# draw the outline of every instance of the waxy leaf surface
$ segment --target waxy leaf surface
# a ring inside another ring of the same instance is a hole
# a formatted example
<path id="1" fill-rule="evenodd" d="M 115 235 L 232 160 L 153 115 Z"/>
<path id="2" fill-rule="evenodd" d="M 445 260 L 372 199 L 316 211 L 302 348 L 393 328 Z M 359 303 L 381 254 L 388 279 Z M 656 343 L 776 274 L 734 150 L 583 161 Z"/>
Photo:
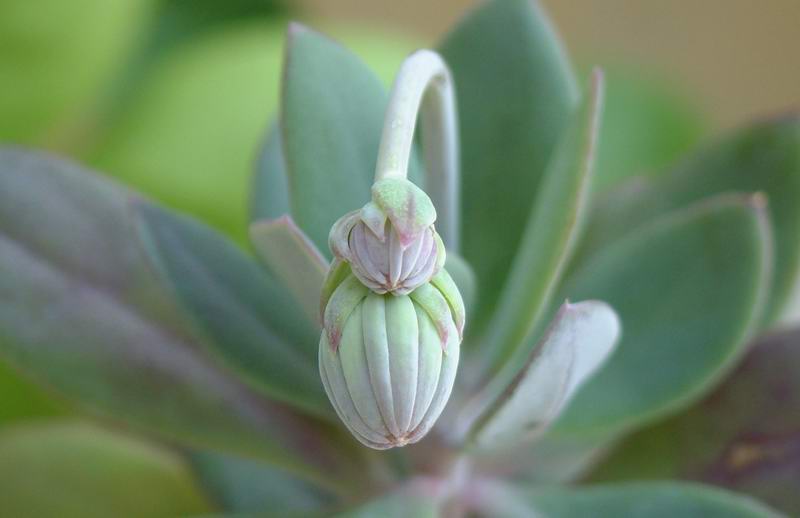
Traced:
<path id="1" fill-rule="evenodd" d="M 766 336 L 759 341 L 725 382 L 698 404 L 666 421 L 637 432 L 617 445 L 610 456 L 588 476 L 594 481 L 678 478 L 696 480 L 751 494 L 792 516 L 800 515 L 800 505 L 797 490 L 800 485 L 800 331 L 795 330 Z"/>
<path id="2" fill-rule="evenodd" d="M 596 143 L 602 108 L 603 90 L 602 73 L 597 69 L 592 76 L 592 84 L 579 110 L 577 110 L 542 177 L 532 210 L 525 224 L 525 228 L 504 289 L 482 345 L 490 356 L 495 370 L 510 365 L 515 370 L 521 364 L 535 342 L 529 336 L 541 318 L 564 270 L 586 214 Z"/>
<path id="3" fill-rule="evenodd" d="M 545 170 L 578 101 L 578 89 L 563 49 L 550 23 L 536 2 L 525 0 L 492 0 L 480 6 L 457 25 L 439 47 L 452 71 L 455 83 L 460 125 L 462 178 L 462 254 L 474 269 L 480 282 L 478 303 L 470 332 L 479 333 L 487 323 L 488 313 L 494 308 L 520 242 Z"/>
<path id="4" fill-rule="evenodd" d="M 137 234 L 133 204 L 144 204 L 126 190 L 70 162 L 37 153 L 8 149 L 0 151 L 0 354 L 18 368 L 93 411 L 182 442 L 257 456 L 308 476 L 335 469 L 338 452 L 329 451 L 320 423 L 299 417 L 287 407 L 262 398 L 206 354 L 207 349 L 153 269 Z"/>
<path id="5" fill-rule="evenodd" d="M 309 412 L 325 416 L 329 408 L 318 374 L 316 363 L 316 345 L 319 339 L 317 329 L 310 317 L 306 317 L 289 292 L 276 277 L 270 274 L 225 237 L 197 221 L 147 204 L 141 204 L 136 207 L 140 217 L 143 240 L 153 262 L 201 327 L 209 337 L 208 344 L 215 355 L 271 397 L 300 407 Z"/>
<path id="6" fill-rule="evenodd" d="M 360 59 L 342 46 L 301 25 L 292 24 L 288 33 L 280 112 L 280 128 L 288 182 L 289 202 L 294 220 L 320 249 L 328 255 L 327 238 L 333 223 L 346 213 L 359 208 L 369 201 L 388 94 L 378 78 Z M 409 178 L 416 182 L 420 179 L 413 160 Z"/>
<path id="7" fill-rule="evenodd" d="M 604 303 L 596 301 L 588 301 L 575 304 L 564 303 L 550 327 L 534 350 L 518 375 L 491 403 L 476 423 L 472 439 L 480 448 L 493 449 L 513 447 L 523 440 L 531 440 L 540 436 L 560 413 L 572 395 L 603 363 L 611 353 L 619 336 L 620 326 L 618 318 L 612 309 Z"/>
<path id="8" fill-rule="evenodd" d="M 577 255 L 583 256 L 617 238 L 635 230 L 638 226 L 670 211 L 722 192 L 763 192 L 767 198 L 767 210 L 773 231 L 775 246 L 775 265 L 771 275 L 770 294 L 763 321 L 768 324 L 776 319 L 795 320 L 800 316 L 800 304 L 786 310 L 793 295 L 798 298 L 796 287 L 800 278 L 800 166 L 800 117 L 788 116 L 782 118 L 767 120 L 735 131 L 683 161 L 672 170 L 657 178 L 649 180 L 635 179 L 600 201 L 590 218 L 585 241 Z"/>
<path id="9" fill-rule="evenodd" d="M 755 329 L 761 316 L 769 277 L 771 242 L 763 199 L 757 196 L 723 195 L 668 215 L 609 245 L 588 260 L 566 282 L 561 294 L 566 298 L 597 298 L 608 302 L 618 313 L 625 329 L 624 335 L 615 353 L 597 375 L 581 389 L 555 427 L 555 432 L 578 434 L 616 433 L 645 423 L 680 409 L 698 398 L 735 364 Z"/>
<path id="10" fill-rule="evenodd" d="M 253 246 L 258 256 L 269 270 L 273 272 L 288 289 L 301 306 L 310 322 L 318 323 L 320 299 L 325 276 L 329 266 L 327 260 L 310 240 L 295 224 L 290 216 L 283 216 L 275 220 L 259 221 L 250 226 L 250 235 Z"/>

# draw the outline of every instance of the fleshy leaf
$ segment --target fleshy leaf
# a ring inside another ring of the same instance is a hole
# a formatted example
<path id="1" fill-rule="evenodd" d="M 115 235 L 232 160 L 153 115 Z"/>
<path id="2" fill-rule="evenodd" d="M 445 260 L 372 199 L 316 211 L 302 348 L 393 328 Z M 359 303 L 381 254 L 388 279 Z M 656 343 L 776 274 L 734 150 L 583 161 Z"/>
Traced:
<path id="1" fill-rule="evenodd" d="M 441 504 L 440 500 L 441 486 L 435 482 L 423 479 L 410 482 L 396 490 L 351 509 L 332 515 L 338 518 L 371 518 L 380 516 L 382 518 L 404 518 L 412 516 L 416 518 L 437 518 L 441 516 L 440 511 Z"/>
<path id="2" fill-rule="evenodd" d="M 289 216 L 283 216 L 279 219 L 257 222 L 251 225 L 250 232 L 252 242 L 257 254 L 268 267 L 286 286 L 300 304 L 310 321 L 319 322 L 319 306 L 323 283 L 328 269 L 328 262 L 306 235 L 297 227 Z"/>
<path id="3" fill-rule="evenodd" d="M 775 242 L 775 264 L 771 279 L 770 296 L 764 318 L 767 324 L 783 316 L 786 321 L 792 318 L 785 312 L 796 285 L 800 285 L 800 203 L 796 203 L 800 196 L 800 116 L 791 116 L 764 121 L 735 131 L 685 160 L 669 173 L 656 179 L 635 181 L 621 187 L 623 191 L 616 195 L 611 193 L 598 206 L 592 215 L 586 233 L 587 239 L 578 255 L 583 255 L 659 216 L 714 194 L 730 191 L 747 192 L 764 192 L 768 200 L 767 210 L 772 225 Z"/>
<path id="4" fill-rule="evenodd" d="M 779 518 L 779 514 L 758 501 L 742 495 L 697 484 L 666 482 L 652 482 L 593 486 L 574 488 L 558 488 L 535 490 L 525 490 L 509 487 L 491 488 L 479 501 L 488 515 L 498 518 L 506 518 L 526 516 L 545 516 L 551 518 L 583 518 L 589 516 L 624 518 L 667 518 L 686 517 L 719 518 Z"/>
<path id="5" fill-rule="evenodd" d="M 136 212 L 145 248 L 154 264 L 209 338 L 208 345 L 218 358 L 272 398 L 295 405 L 315 415 L 326 416 L 330 409 L 319 377 L 315 359 L 318 330 L 312 323 L 313 315 L 305 318 L 289 292 L 277 280 L 226 238 L 198 221 L 146 204 L 136 204 Z"/>
<path id="6" fill-rule="evenodd" d="M 611 244 L 591 258 L 566 282 L 561 295 L 577 298 L 595 297 L 607 301 L 619 314 L 626 330 L 615 354 L 600 372 L 582 388 L 555 427 L 557 433 L 582 434 L 615 433 L 641 425 L 678 410 L 696 400 L 733 366 L 755 329 L 762 312 L 770 265 L 771 242 L 763 197 L 758 196 L 722 195 L 668 215 Z"/>
<path id="7" fill-rule="evenodd" d="M 299 24 L 292 24 L 289 29 L 283 81 L 280 120 L 292 215 L 300 228 L 308 235 L 320 250 L 326 251 L 328 234 L 333 223 L 345 213 L 359 208 L 370 200 L 370 192 L 388 95 L 380 81 L 359 58 L 331 40 Z M 419 185 L 419 171 L 413 166 L 409 177 Z"/>
<path id="8" fill-rule="evenodd" d="M 603 66 L 607 84 L 605 108 L 599 143 L 594 186 L 596 191 L 601 192 L 631 177 L 639 175 L 658 176 L 698 145 L 705 132 L 705 117 L 692 98 L 676 83 L 675 78 L 663 75 L 649 66 Z"/>
<path id="9" fill-rule="evenodd" d="M 63 402 L 58 401 L 39 386 L 30 380 L 25 378 L 2 358 L 0 358 L 0 425 L 23 418 L 53 416 L 61 415 L 67 411 Z M 0 345 L 0 350 L 4 349 Z"/>
<path id="10" fill-rule="evenodd" d="M 586 213 L 596 142 L 602 107 L 603 91 L 602 73 L 598 69 L 593 74 L 591 87 L 554 154 L 540 181 L 540 185 L 505 286 L 485 339 L 482 343 L 493 361 L 495 370 L 505 365 L 511 367 L 513 376 L 535 342 L 528 337 L 544 315 L 548 301 L 556 288 L 565 268 Z M 496 220 L 494 216 L 486 219 Z"/>
<path id="11" fill-rule="evenodd" d="M 800 331 L 794 330 L 765 337 L 751 349 L 743 361 L 727 380 L 701 402 L 679 415 L 633 434 L 618 445 L 607 459 L 598 466 L 590 476 L 592 480 L 609 481 L 638 479 L 682 478 L 700 481 L 751 494 L 794 517 L 800 515 L 800 504 L 797 493 L 800 482 Z"/>
<path id="12" fill-rule="evenodd" d="M 279 124 L 274 124 L 269 131 L 256 164 L 256 170 L 252 180 L 252 188 L 250 200 L 250 220 L 253 222 L 276 219 L 290 213 L 287 170 L 284 155 L 282 138 Z"/>
<path id="13" fill-rule="evenodd" d="M 471 314 L 477 295 L 477 280 L 472 269 L 461 256 L 449 249 L 446 253 L 446 261 L 444 267 L 449 280 L 443 274 L 434 276 L 432 281 L 445 295 L 452 306 L 457 301 L 454 294 L 448 295 L 453 289 L 450 283 L 454 283 L 461 296 L 462 308 L 453 307 L 455 317 L 465 320 L 457 324 L 463 332 L 463 329 L 467 314 Z"/>
<path id="14" fill-rule="evenodd" d="M 487 322 L 483 315 L 495 306 L 520 241 L 536 194 L 540 189 L 545 169 L 578 100 L 577 85 L 561 44 L 548 20 L 537 3 L 529 0 L 491 0 L 468 15 L 445 39 L 439 48 L 453 73 L 459 112 L 461 144 L 463 256 L 475 270 L 480 283 L 478 304 L 470 325 L 471 332 L 480 332 Z"/>
<path id="15" fill-rule="evenodd" d="M 308 515 L 331 503 L 332 496 L 318 488 L 285 472 L 270 466 L 248 459 L 230 456 L 208 451 L 191 452 L 190 459 L 200 481 L 215 502 L 226 512 L 239 513 L 258 513 L 258 517 L 268 509 L 271 515 L 292 516 Z"/>
<path id="16" fill-rule="evenodd" d="M 4 516 L 56 516 L 65 518 L 144 517 L 183 516 L 209 512 L 212 507 L 196 483 L 189 467 L 175 453 L 145 442 L 78 421 L 40 421 L 16 424 L 0 431 L 0 499 Z"/>
<path id="17" fill-rule="evenodd" d="M 610 307 L 599 301 L 588 301 L 575 304 L 564 303 L 550 327 L 532 353 L 516 378 L 498 394 L 494 394 L 474 425 L 471 440 L 482 449 L 513 447 L 522 441 L 533 439 L 541 435 L 560 413 L 576 390 L 601 366 L 611 353 L 620 333 L 619 319 Z"/>
<path id="18" fill-rule="evenodd" d="M 296 416 L 289 408 L 263 398 L 216 364 L 205 353 L 205 346 L 194 332 L 168 292 L 154 274 L 137 237 L 131 210 L 132 196 L 128 191 L 74 164 L 42 154 L 6 149 L 0 155 L 0 354 L 17 367 L 93 411 L 185 443 L 261 457 L 303 475 L 318 477 L 321 470 L 337 470 L 339 453 L 322 440 L 324 427 L 318 422 Z"/>

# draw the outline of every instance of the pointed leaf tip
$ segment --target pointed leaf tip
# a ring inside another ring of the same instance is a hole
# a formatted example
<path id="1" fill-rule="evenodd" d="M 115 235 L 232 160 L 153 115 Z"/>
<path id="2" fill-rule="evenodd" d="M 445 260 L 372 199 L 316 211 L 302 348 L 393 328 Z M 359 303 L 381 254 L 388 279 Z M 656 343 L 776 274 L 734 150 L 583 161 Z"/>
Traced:
<path id="1" fill-rule="evenodd" d="M 598 301 L 586 301 L 573 304 L 566 302 L 560 307 L 550 326 L 515 379 L 506 387 L 501 386 L 502 378 L 497 378 L 485 391 L 474 408 L 485 408 L 477 419 L 471 433 L 473 442 L 479 447 L 487 449 L 512 446 L 520 442 L 540 436 L 559 415 L 579 387 L 590 378 L 610 355 L 618 341 L 620 330 L 620 322 L 615 312 L 605 303 Z"/>
<path id="2" fill-rule="evenodd" d="M 534 344 L 528 338 L 530 334 L 544 327 L 546 311 L 570 259 L 589 211 L 590 186 L 593 176 L 598 133 L 602 114 L 603 94 L 602 74 L 596 71 L 580 105 L 575 111 L 541 179 L 541 185 L 529 213 L 513 263 L 485 338 L 485 346 L 491 358 L 491 370 L 516 370 Z"/>
<path id="3" fill-rule="evenodd" d="M 451 71 L 456 87 L 461 141 L 462 195 L 462 254 L 475 271 L 480 294 L 469 325 L 473 333 L 482 334 L 494 309 L 509 273 L 537 192 L 541 191 L 545 171 L 579 99 L 579 90 L 564 48 L 551 22 L 536 1 L 484 1 L 462 20 L 446 37 L 439 48 Z M 487 146 L 487 142 L 497 142 L 499 135 L 505 135 L 500 146 Z M 497 220 L 504 223 L 503 232 L 497 232 Z M 486 208 L 491 208 L 493 218 L 486 218 Z M 502 181 L 497 181 L 497 174 L 502 174 Z"/>
<path id="4" fill-rule="evenodd" d="M 738 359 L 762 316 L 771 268 L 772 239 L 765 211 L 752 208 L 752 195 L 726 194 L 702 201 L 647 223 L 624 237 L 612 242 L 579 265 L 565 282 L 560 292 L 577 297 L 599 297 L 612 304 L 625 324 L 625 333 L 617 351 L 603 369 L 578 393 L 551 433 L 572 437 L 624 432 L 679 410 L 706 392 Z M 666 270 L 680 274 L 665 275 Z"/>
<path id="5" fill-rule="evenodd" d="M 284 283 L 294 298 L 301 306 L 310 322 L 318 323 L 319 313 L 319 302 L 326 273 L 328 269 L 328 262 L 317 248 L 295 223 L 289 215 L 284 215 L 275 220 L 264 220 L 253 223 L 250 227 L 251 241 L 258 257 L 277 278 Z"/>

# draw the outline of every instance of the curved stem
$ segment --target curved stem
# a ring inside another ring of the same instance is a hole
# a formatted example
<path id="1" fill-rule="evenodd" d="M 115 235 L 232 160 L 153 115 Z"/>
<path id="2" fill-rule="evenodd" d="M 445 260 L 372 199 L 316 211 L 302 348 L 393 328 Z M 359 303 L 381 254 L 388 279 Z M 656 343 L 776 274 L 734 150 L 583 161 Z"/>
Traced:
<path id="1" fill-rule="evenodd" d="M 393 85 L 385 118 L 375 175 L 375 181 L 389 177 L 406 177 L 412 148 L 417 116 L 421 111 L 423 148 L 427 174 L 425 187 L 431 198 L 437 211 L 437 229 L 448 249 L 457 250 L 459 242 L 459 206 L 458 175 L 459 167 L 458 130 L 453 82 L 447 66 L 438 54 L 429 50 L 419 50 L 411 55 L 403 62 Z"/>

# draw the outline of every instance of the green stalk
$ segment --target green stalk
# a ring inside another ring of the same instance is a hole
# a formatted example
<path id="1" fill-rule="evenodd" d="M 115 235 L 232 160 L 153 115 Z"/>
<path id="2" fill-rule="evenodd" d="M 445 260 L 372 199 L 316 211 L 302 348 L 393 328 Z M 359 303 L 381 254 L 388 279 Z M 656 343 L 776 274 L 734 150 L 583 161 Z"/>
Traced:
<path id="1" fill-rule="evenodd" d="M 402 65 L 393 85 L 385 117 L 375 176 L 376 181 L 392 177 L 406 178 L 418 114 L 421 114 L 423 146 L 427 176 L 425 187 L 433 202 L 437 212 L 437 229 L 448 249 L 457 251 L 459 243 L 459 194 L 458 185 L 459 157 L 456 108 L 452 78 L 447 66 L 437 53 L 427 50 L 419 50 L 408 57 Z"/>

